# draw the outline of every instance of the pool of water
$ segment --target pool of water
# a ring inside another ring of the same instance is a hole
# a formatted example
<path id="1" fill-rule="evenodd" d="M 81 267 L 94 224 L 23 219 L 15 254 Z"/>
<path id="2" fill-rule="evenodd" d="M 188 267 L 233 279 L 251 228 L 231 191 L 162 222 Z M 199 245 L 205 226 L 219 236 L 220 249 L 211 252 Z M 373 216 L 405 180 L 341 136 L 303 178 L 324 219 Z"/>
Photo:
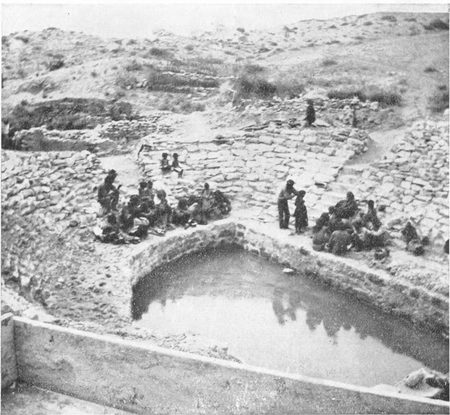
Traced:
<path id="1" fill-rule="evenodd" d="M 407 322 L 383 313 L 347 295 L 336 292 L 300 274 L 290 275 L 282 273 L 283 267 L 236 247 L 208 251 L 188 256 L 158 269 L 133 288 L 132 307 L 134 324 L 161 334 L 195 333 L 228 345 L 228 352 L 244 363 L 288 372 L 364 386 L 373 386 L 381 383 L 394 384 L 412 371 L 424 367 L 446 373 L 449 369 L 448 343 L 435 333 L 420 331 Z"/>

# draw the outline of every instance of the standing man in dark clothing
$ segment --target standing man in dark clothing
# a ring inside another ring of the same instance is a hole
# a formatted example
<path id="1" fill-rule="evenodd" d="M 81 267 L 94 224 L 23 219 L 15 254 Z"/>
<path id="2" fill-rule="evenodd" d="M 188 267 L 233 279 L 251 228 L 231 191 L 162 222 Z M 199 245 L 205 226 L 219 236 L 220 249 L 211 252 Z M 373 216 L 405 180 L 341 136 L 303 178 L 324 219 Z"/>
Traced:
<path id="1" fill-rule="evenodd" d="M 304 229 L 308 227 L 308 218 L 307 209 L 305 205 L 304 197 L 306 193 L 304 190 L 298 191 L 298 194 L 295 203 L 296 208 L 294 213 L 295 221 L 295 230 L 296 234 L 301 234 Z"/>
<path id="2" fill-rule="evenodd" d="M 306 116 L 305 118 L 307 126 L 311 126 L 316 120 L 315 110 L 313 105 L 313 101 L 311 100 L 309 100 L 307 101 L 308 105 L 306 111 Z"/>
<path id="3" fill-rule="evenodd" d="M 285 187 L 281 191 L 278 197 L 278 205 L 279 223 L 280 229 L 288 229 L 289 227 L 290 212 L 289 211 L 288 201 L 298 194 L 298 193 L 293 186 L 295 182 L 292 180 L 288 180 Z"/>
<path id="4" fill-rule="evenodd" d="M 110 170 L 104 180 L 104 183 L 99 187 L 98 192 L 98 201 L 102 207 L 104 215 L 109 214 L 111 210 L 116 211 L 119 197 L 120 184 L 117 188 L 112 184 L 117 176 L 117 172 L 114 170 Z"/>

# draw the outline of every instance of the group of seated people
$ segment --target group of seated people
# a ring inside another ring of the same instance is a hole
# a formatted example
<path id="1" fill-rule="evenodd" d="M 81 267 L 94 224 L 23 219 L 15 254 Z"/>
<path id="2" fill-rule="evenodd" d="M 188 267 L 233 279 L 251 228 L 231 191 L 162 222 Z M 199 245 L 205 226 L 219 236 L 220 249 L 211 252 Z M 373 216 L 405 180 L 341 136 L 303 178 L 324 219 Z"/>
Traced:
<path id="1" fill-rule="evenodd" d="M 109 243 L 137 243 L 150 233 L 161 236 L 174 225 L 184 226 L 186 228 L 200 224 L 206 224 L 213 214 L 222 215 L 231 212 L 231 204 L 228 198 L 220 191 L 211 191 L 209 184 L 205 183 L 200 196 L 191 195 L 187 198 L 180 198 L 176 207 L 172 208 L 168 202 L 166 192 L 162 190 L 154 191 L 152 181 L 140 181 L 138 194 L 131 195 L 127 203 L 119 211 L 118 207 L 119 193 L 120 186 L 115 187 L 113 183 L 118 174 L 114 170 L 110 170 L 104 181 L 98 190 L 98 200 L 103 210 L 103 214 L 100 223 L 93 231 L 98 240 Z"/>
<path id="2" fill-rule="evenodd" d="M 374 259 L 383 259 L 390 255 L 388 247 L 391 239 L 390 235 L 381 223 L 373 200 L 367 200 L 367 212 L 361 212 L 352 192 L 348 192 L 346 199 L 339 202 L 318 218 L 313 229 L 313 249 L 320 251 L 326 250 L 340 256 L 351 249 L 358 252 L 375 249 Z M 428 238 L 419 238 L 417 231 L 411 223 L 408 221 L 402 232 L 406 245 L 406 249 L 416 255 L 422 255 Z M 383 211 L 385 207 L 381 205 L 378 210 Z"/>

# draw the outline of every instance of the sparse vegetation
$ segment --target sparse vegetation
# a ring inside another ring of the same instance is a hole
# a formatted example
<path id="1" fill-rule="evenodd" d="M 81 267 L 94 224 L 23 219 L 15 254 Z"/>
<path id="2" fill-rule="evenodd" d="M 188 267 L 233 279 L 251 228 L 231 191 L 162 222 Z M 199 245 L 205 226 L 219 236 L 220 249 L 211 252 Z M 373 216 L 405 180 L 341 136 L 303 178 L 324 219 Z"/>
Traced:
<path id="1" fill-rule="evenodd" d="M 324 67 L 330 66 L 337 65 L 338 62 L 333 59 L 326 59 L 322 61 L 322 66 L 326 66 Z"/>
<path id="2" fill-rule="evenodd" d="M 400 94 L 396 92 L 390 92 L 378 89 L 378 88 L 369 87 L 367 92 L 363 91 L 360 89 L 352 89 L 332 90 L 327 93 L 328 98 L 333 99 L 337 99 L 341 100 L 346 99 L 351 99 L 356 96 L 361 101 L 375 101 L 379 102 L 383 106 L 400 106 L 402 102 L 402 99 Z"/>
<path id="3" fill-rule="evenodd" d="M 397 22 L 397 18 L 395 16 L 391 15 L 385 15 L 381 17 L 381 20 L 386 21 L 393 22 Z"/>
<path id="4" fill-rule="evenodd" d="M 21 41 L 25 44 L 28 44 L 29 40 L 29 38 L 24 36 L 17 36 L 14 38 Z"/>
<path id="5" fill-rule="evenodd" d="M 159 69 L 153 68 L 148 72 L 146 77 L 149 90 L 157 91 L 176 92 L 190 92 L 190 88 L 216 88 L 220 85 L 216 79 L 194 78 L 187 76 L 182 76 L 175 74 L 165 73 Z"/>
<path id="6" fill-rule="evenodd" d="M 410 18 L 406 18 L 403 20 L 410 22 L 416 22 L 417 20 L 416 18 L 412 17 Z"/>
<path id="7" fill-rule="evenodd" d="M 152 47 L 148 52 L 148 56 L 153 57 L 165 59 L 172 57 L 172 52 L 168 51 L 168 50 L 155 47 Z"/>
<path id="8" fill-rule="evenodd" d="M 434 113 L 439 113 L 444 111 L 449 108 L 449 92 L 447 87 L 445 85 L 445 89 L 442 89 L 438 88 L 436 92 L 429 99 L 429 109 Z"/>
<path id="9" fill-rule="evenodd" d="M 125 70 L 131 72 L 135 71 L 139 71 L 142 70 L 143 66 L 143 65 L 135 60 L 133 60 L 133 61 L 129 63 L 125 66 Z"/>
<path id="10" fill-rule="evenodd" d="M 425 68 L 424 71 L 425 73 L 429 73 L 438 72 L 438 71 L 435 67 L 431 66 L 429 66 Z"/>
<path id="11" fill-rule="evenodd" d="M 426 30 L 432 31 L 445 30 L 449 30 L 449 25 L 448 23 L 441 20 L 441 19 L 438 18 L 433 20 L 427 25 L 423 25 Z"/>

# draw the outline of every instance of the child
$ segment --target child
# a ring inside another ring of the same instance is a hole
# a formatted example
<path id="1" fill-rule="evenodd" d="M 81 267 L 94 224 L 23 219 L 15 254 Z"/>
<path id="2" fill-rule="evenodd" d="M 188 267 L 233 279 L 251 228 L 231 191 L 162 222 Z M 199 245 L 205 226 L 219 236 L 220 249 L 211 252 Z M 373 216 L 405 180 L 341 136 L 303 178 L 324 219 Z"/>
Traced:
<path id="1" fill-rule="evenodd" d="M 183 170 L 179 164 L 178 155 L 179 154 L 175 153 L 173 155 L 172 170 L 178 173 L 178 177 L 181 178 L 183 174 Z"/>
<path id="2" fill-rule="evenodd" d="M 168 153 L 164 153 L 162 154 L 161 165 L 161 169 L 163 173 L 167 173 L 171 171 L 171 167 L 169 163 L 168 157 Z"/>
<path id="3" fill-rule="evenodd" d="M 306 193 L 304 190 L 298 192 L 295 203 L 296 208 L 294 213 L 295 221 L 295 233 L 298 234 L 302 233 L 303 230 L 308 227 L 308 220 L 307 209 L 304 202 L 304 197 Z"/>

